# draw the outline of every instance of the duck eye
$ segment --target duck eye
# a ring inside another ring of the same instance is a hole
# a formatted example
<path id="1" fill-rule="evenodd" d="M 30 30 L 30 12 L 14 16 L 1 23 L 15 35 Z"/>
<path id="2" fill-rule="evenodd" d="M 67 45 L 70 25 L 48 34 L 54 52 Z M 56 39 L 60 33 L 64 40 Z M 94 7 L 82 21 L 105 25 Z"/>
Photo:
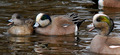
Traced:
<path id="1" fill-rule="evenodd" d="M 15 17 L 18 19 L 19 19 L 22 17 L 20 16 Z"/>
<path id="2" fill-rule="evenodd" d="M 41 19 L 42 20 L 48 19 L 47 18 L 47 16 L 43 15 Z"/>
<path id="3" fill-rule="evenodd" d="M 96 21 L 100 22 L 101 21 L 101 17 L 98 17 Z"/>

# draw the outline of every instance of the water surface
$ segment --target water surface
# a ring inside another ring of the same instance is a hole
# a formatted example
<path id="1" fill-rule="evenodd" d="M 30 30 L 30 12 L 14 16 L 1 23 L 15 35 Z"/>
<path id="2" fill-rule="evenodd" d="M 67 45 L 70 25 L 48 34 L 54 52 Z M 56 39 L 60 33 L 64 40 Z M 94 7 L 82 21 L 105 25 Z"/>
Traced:
<path id="1" fill-rule="evenodd" d="M 96 30 L 92 31 L 93 32 L 88 32 L 88 30 L 86 26 L 92 22 L 92 16 L 98 12 L 99 12 L 99 8 L 98 10 L 97 7 L 91 5 L 95 4 L 90 0 L 55 0 L 20 0 L 22 1 L 16 0 L 0 0 L 0 54 L 3 55 L 100 55 L 98 54 L 97 54 L 89 52 L 89 46 L 92 39 L 97 33 L 96 34 Z M 67 35 L 55 36 L 49 36 L 37 34 L 26 36 L 17 36 L 11 35 L 7 33 L 7 28 L 8 30 L 9 26 L 7 26 L 7 20 L 10 19 L 12 14 L 14 13 L 18 13 L 22 14 L 25 18 L 33 18 L 31 19 L 35 20 L 35 16 L 40 12 L 47 13 L 50 15 L 64 15 L 72 13 L 78 13 L 80 19 L 87 19 L 81 26 L 80 30 L 80 34 L 78 36 L 81 40 L 76 42 L 74 34 Z M 117 34 L 119 37 L 120 27 L 120 9 L 118 8 L 104 8 L 104 13 L 111 17 L 114 21 L 116 26 L 113 32 L 113 34 Z"/>

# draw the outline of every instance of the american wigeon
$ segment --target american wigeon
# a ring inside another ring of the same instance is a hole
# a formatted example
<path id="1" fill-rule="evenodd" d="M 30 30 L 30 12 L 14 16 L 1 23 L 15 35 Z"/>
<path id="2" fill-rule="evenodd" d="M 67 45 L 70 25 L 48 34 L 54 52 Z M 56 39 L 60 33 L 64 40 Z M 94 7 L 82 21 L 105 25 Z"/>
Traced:
<path id="1" fill-rule="evenodd" d="M 35 31 L 37 33 L 47 35 L 61 35 L 70 34 L 75 32 L 75 23 L 74 25 L 75 21 L 74 23 L 71 18 L 67 16 L 57 16 L 55 17 L 51 16 L 51 17 L 48 15 L 43 13 L 39 13 L 36 17 L 36 22 L 34 26 L 35 28 L 36 26 Z M 80 26 L 81 24 L 84 20 L 80 21 L 79 21 L 77 26 Z M 72 15 L 71 14 L 71 16 L 72 16 Z"/>
<path id="2" fill-rule="evenodd" d="M 107 15 L 103 14 L 97 14 L 93 16 L 93 25 L 94 27 L 88 31 L 90 31 L 94 29 L 94 28 L 98 29 L 98 31 L 99 33 L 95 36 L 91 42 L 90 47 L 90 51 L 92 52 L 104 54 L 120 54 L 120 38 L 119 37 L 111 36 L 109 35 L 113 29 L 114 27 L 114 21 L 113 23 L 112 19 L 110 19 Z"/>
<path id="3" fill-rule="evenodd" d="M 118 0 L 91 0 L 93 1 L 100 6 L 113 7 L 115 7 L 120 8 L 120 1 Z"/>
<path id="4" fill-rule="evenodd" d="M 20 14 L 14 13 L 16 14 L 13 14 L 10 20 L 7 21 L 11 23 L 7 24 L 9 25 L 13 24 L 13 26 L 9 28 L 8 33 L 16 35 L 27 35 L 32 34 L 33 30 L 33 25 L 34 23 L 32 19 L 24 19 Z"/>

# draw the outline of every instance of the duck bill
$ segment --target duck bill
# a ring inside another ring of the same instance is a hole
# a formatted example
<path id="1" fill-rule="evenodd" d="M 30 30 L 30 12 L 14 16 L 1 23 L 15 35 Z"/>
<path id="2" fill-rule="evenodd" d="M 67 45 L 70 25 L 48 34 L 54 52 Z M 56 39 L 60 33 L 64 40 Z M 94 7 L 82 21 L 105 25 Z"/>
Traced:
<path id="1" fill-rule="evenodd" d="M 13 20 L 11 19 L 7 21 L 11 23 L 6 24 L 8 25 L 12 25 L 13 24 Z"/>
<path id="2" fill-rule="evenodd" d="M 8 22 L 13 22 L 13 19 L 9 19 L 11 20 L 8 20 Z"/>
<path id="3" fill-rule="evenodd" d="M 36 22 L 33 27 L 35 27 L 35 28 L 39 26 L 39 23 Z"/>
<path id="4" fill-rule="evenodd" d="M 86 27 L 90 28 L 89 31 L 89 32 L 95 29 L 94 25 L 93 24 L 92 22 L 91 24 Z"/>
<path id="5" fill-rule="evenodd" d="M 93 28 L 89 29 L 89 32 L 95 29 L 95 27 L 91 27 Z"/>
<path id="6" fill-rule="evenodd" d="M 14 23 L 12 22 L 10 23 L 6 24 L 8 25 L 12 25 Z"/>

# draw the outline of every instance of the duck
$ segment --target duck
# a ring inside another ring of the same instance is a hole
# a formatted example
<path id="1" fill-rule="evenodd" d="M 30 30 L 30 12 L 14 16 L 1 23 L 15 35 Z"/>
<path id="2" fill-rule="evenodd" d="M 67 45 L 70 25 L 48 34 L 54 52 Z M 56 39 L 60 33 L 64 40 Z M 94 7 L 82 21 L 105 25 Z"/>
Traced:
<path id="1" fill-rule="evenodd" d="M 50 16 L 44 13 L 39 13 L 36 17 L 36 21 L 34 26 L 35 28 L 35 32 L 39 34 L 48 35 L 62 35 L 71 34 L 75 32 L 75 30 L 76 30 L 80 27 L 77 27 L 79 26 L 87 19 L 81 20 L 83 21 L 73 22 L 74 21 L 79 20 L 77 19 L 72 19 L 66 15 L 56 16 Z M 73 14 L 69 15 L 72 17 L 75 15 Z M 78 16 L 73 17 L 75 18 Z M 77 26 L 75 26 L 76 24 Z M 77 29 L 75 29 L 76 27 Z"/>
<path id="2" fill-rule="evenodd" d="M 118 0 L 91 0 L 94 2 L 98 5 L 101 6 L 109 7 L 120 8 L 120 1 Z"/>
<path id="3" fill-rule="evenodd" d="M 14 13 L 11 18 L 11 19 L 8 20 L 8 22 L 11 22 L 6 25 L 12 25 L 8 30 L 7 32 L 10 34 L 15 35 L 28 35 L 32 34 L 34 29 L 33 28 L 34 21 L 33 20 L 29 18 L 28 20 L 27 18 L 25 19 L 21 16 L 23 15 L 17 14 L 19 13 Z"/>
<path id="4" fill-rule="evenodd" d="M 92 40 L 90 46 L 90 51 L 95 53 L 106 54 L 120 54 L 120 38 L 116 36 L 111 35 L 109 34 L 113 31 L 114 27 L 114 21 L 105 14 L 101 14 L 103 13 L 99 14 L 95 14 L 93 17 L 93 25 L 91 25 L 91 29 L 88 31 L 91 31 L 95 29 L 99 30 L 98 31 L 98 34 L 96 35 L 95 36 Z"/>

